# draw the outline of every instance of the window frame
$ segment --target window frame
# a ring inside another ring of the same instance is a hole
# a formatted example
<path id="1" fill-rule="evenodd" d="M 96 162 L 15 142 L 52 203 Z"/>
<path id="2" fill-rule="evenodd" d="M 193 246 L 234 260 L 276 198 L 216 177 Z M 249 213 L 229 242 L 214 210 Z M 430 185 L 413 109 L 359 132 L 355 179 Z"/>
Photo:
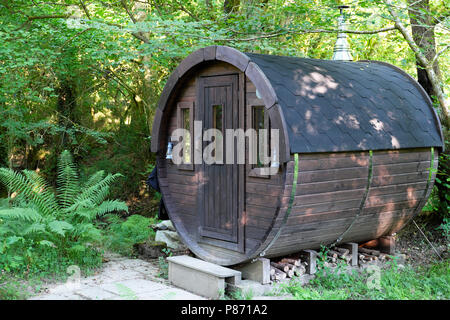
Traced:
<path id="1" fill-rule="evenodd" d="M 268 112 L 263 102 L 260 103 L 254 102 L 247 105 L 247 128 L 251 128 L 256 130 L 254 120 L 255 119 L 254 114 L 254 110 L 257 108 L 263 108 L 264 112 L 264 129 L 267 129 L 269 134 L 268 141 L 270 151 L 270 130 L 271 126 L 270 119 Z M 270 167 L 270 163 L 263 167 L 258 167 L 257 164 L 248 164 L 249 168 L 248 172 L 248 176 L 251 177 L 270 179 L 271 175 L 262 174 L 260 169 Z M 256 146 L 256 152 L 258 152 L 259 142 Z M 250 151 L 248 146 L 247 149 Z"/>
<path id="2" fill-rule="evenodd" d="M 194 171 L 193 155 L 194 156 L 193 140 L 194 138 L 193 134 L 194 118 L 194 102 L 177 102 L 177 128 L 184 128 L 184 124 L 183 109 L 189 109 L 189 117 L 190 125 L 189 129 L 191 140 L 190 151 L 191 159 L 191 163 L 182 163 L 177 165 L 178 170 L 185 170 Z M 183 152 L 185 151 L 183 148 Z"/>

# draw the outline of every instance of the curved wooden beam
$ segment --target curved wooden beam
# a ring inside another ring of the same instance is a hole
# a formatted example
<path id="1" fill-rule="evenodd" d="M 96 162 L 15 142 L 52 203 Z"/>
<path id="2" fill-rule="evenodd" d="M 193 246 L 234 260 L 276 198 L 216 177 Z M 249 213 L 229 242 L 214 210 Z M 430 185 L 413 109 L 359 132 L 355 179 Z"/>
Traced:
<path id="1" fill-rule="evenodd" d="M 192 53 L 184 59 L 169 77 L 161 94 L 157 109 L 152 128 L 151 152 L 157 152 L 160 148 L 160 136 L 161 122 L 164 118 L 164 111 L 171 97 L 177 89 L 181 79 L 187 77 L 189 72 L 205 62 L 212 61 L 221 61 L 231 64 L 242 72 L 252 81 L 265 103 L 265 107 L 269 110 L 277 104 L 278 100 L 277 96 L 269 80 L 261 69 L 245 54 L 233 48 L 225 46 L 212 46 L 200 49 Z M 284 141 L 283 148 L 280 153 L 280 162 L 290 161 L 290 151 L 289 142 L 285 126 L 286 123 L 280 107 L 273 109 L 270 113 L 281 132 L 280 137 Z"/>

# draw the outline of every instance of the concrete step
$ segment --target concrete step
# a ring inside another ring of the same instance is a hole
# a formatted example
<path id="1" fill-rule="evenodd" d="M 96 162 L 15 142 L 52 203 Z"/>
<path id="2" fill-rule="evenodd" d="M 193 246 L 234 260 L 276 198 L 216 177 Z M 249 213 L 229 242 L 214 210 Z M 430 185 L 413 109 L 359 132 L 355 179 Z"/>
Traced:
<path id="1" fill-rule="evenodd" d="M 238 285 L 241 281 L 241 272 L 188 256 L 185 255 L 181 256 L 176 256 L 167 258 L 169 265 L 169 280 L 171 284 L 202 296 L 214 299 L 220 298 L 224 295 L 227 283 L 234 285 Z"/>

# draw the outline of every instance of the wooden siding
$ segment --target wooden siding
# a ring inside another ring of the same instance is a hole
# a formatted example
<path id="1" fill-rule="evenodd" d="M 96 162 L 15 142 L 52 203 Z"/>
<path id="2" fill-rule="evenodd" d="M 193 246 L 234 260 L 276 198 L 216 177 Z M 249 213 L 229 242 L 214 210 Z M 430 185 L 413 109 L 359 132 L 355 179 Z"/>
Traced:
<path id="1" fill-rule="evenodd" d="M 299 170 L 296 194 L 292 211 L 277 241 L 268 252 L 268 256 L 283 254 L 309 248 L 315 248 L 332 243 L 346 231 L 357 215 L 366 187 L 368 176 L 369 152 L 321 154 L 299 154 Z M 425 195 L 430 165 L 430 149 L 413 149 L 397 151 L 377 151 L 373 153 L 373 176 L 364 207 L 354 224 L 345 235 L 343 241 L 362 241 L 397 232 L 421 209 Z M 286 187 L 283 197 L 283 204 L 286 208 L 293 184 Z M 292 181 L 293 172 L 288 172 L 287 181 Z M 437 156 L 433 166 L 437 168 Z M 432 189 L 432 183 L 428 189 Z"/>

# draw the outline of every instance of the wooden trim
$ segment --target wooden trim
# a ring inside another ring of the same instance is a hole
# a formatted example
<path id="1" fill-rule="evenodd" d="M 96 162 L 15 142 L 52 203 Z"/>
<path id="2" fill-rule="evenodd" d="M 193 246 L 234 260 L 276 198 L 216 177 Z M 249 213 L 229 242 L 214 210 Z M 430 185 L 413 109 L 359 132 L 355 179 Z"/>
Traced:
<path id="1" fill-rule="evenodd" d="M 233 48 L 225 46 L 217 46 L 216 53 L 216 60 L 226 62 L 234 66 L 243 72 L 246 72 L 246 70 L 250 61 L 249 57 L 243 53 Z"/>
<path id="2" fill-rule="evenodd" d="M 197 179 L 196 184 L 198 188 L 197 195 L 197 227 L 198 225 L 196 240 L 197 242 L 201 241 L 202 236 L 202 226 L 204 219 L 204 200 L 205 194 L 203 184 L 204 174 L 204 164 L 196 166 L 196 175 Z M 204 126 L 204 107 L 202 107 L 204 103 L 204 84 L 205 78 L 196 76 L 196 94 L 197 100 L 195 118 L 197 121 L 201 121 L 202 125 L 201 130 L 202 137 L 203 136 Z M 203 150 L 203 142 L 200 142 L 200 147 L 202 153 Z"/>
<path id="3" fill-rule="evenodd" d="M 253 82 L 256 88 L 261 95 L 267 109 L 269 109 L 277 103 L 278 99 L 276 94 L 270 82 L 263 72 L 256 63 L 250 62 L 245 72 L 246 76 Z"/>
<path id="4" fill-rule="evenodd" d="M 183 128 L 183 120 L 182 109 L 189 109 L 190 132 L 191 140 L 190 152 L 191 156 L 191 163 L 183 163 L 175 166 L 180 170 L 194 170 L 194 150 L 193 146 L 194 142 L 194 132 L 193 128 L 194 124 L 194 102 L 178 102 L 177 105 L 177 111 L 176 109 L 177 117 L 177 124 L 178 128 Z"/>
<path id="5" fill-rule="evenodd" d="M 291 156 L 289 138 L 287 130 L 287 126 L 282 108 L 277 104 L 269 109 L 269 113 L 272 123 L 272 127 L 279 129 L 280 149 L 279 153 L 280 159 L 279 158 L 280 163 L 286 163 L 291 160 Z"/>
<path id="6" fill-rule="evenodd" d="M 255 129 L 254 116 L 254 107 L 260 107 L 264 108 L 264 102 L 260 99 L 253 99 L 246 105 L 247 121 L 247 128 Z M 260 173 L 262 172 L 261 167 L 256 167 L 255 164 L 248 164 L 248 169 L 247 175 L 251 177 L 267 179 L 270 179 L 270 175 Z M 264 116 L 264 125 L 265 129 L 270 130 L 270 118 L 267 109 L 265 109 Z M 255 145 L 256 151 L 258 151 L 258 147 Z M 270 139 L 268 142 L 270 146 Z M 251 152 L 248 148 L 247 151 Z M 259 141 L 256 142 L 259 143 Z"/>
<path id="7" fill-rule="evenodd" d="M 160 148 L 160 143 L 161 143 L 159 135 L 160 127 L 161 122 L 163 113 L 160 109 L 156 109 L 154 118 L 152 126 L 151 145 L 151 152 L 156 152 L 161 149 Z"/>
<path id="8" fill-rule="evenodd" d="M 239 251 L 244 253 L 246 248 L 245 247 L 246 237 L 245 239 L 246 229 L 246 209 L 245 204 L 246 194 L 245 181 L 246 183 L 245 170 L 245 164 L 238 164 L 238 209 L 239 215 L 238 226 L 238 237 Z M 245 129 L 245 118 L 246 112 L 245 108 L 246 102 L 245 98 L 246 96 L 246 82 L 245 75 L 242 71 L 238 76 L 238 99 L 239 121 L 239 127 Z"/>
<path id="9" fill-rule="evenodd" d="M 263 96 L 264 105 L 267 109 L 271 110 L 278 100 L 275 92 L 269 80 L 258 66 L 245 54 L 233 48 L 222 46 L 212 46 L 197 50 L 184 59 L 170 76 L 161 94 L 157 110 L 158 108 L 163 115 L 168 104 L 169 100 L 179 86 L 182 79 L 186 78 L 191 72 L 195 68 L 203 63 L 213 61 L 222 61 L 232 65 L 244 73 L 253 83 L 258 90 Z M 158 152 L 161 148 L 160 144 L 161 134 L 161 123 L 163 118 L 162 114 L 161 117 L 155 118 L 152 127 L 152 135 L 151 152 Z M 278 115 L 280 128 L 285 133 L 279 136 L 283 142 L 288 145 L 286 131 L 284 118 L 281 112 L 281 107 L 274 112 L 281 113 Z M 289 160 L 289 156 L 284 156 L 280 151 L 280 163 Z M 289 145 L 284 152 L 289 152 Z"/>

